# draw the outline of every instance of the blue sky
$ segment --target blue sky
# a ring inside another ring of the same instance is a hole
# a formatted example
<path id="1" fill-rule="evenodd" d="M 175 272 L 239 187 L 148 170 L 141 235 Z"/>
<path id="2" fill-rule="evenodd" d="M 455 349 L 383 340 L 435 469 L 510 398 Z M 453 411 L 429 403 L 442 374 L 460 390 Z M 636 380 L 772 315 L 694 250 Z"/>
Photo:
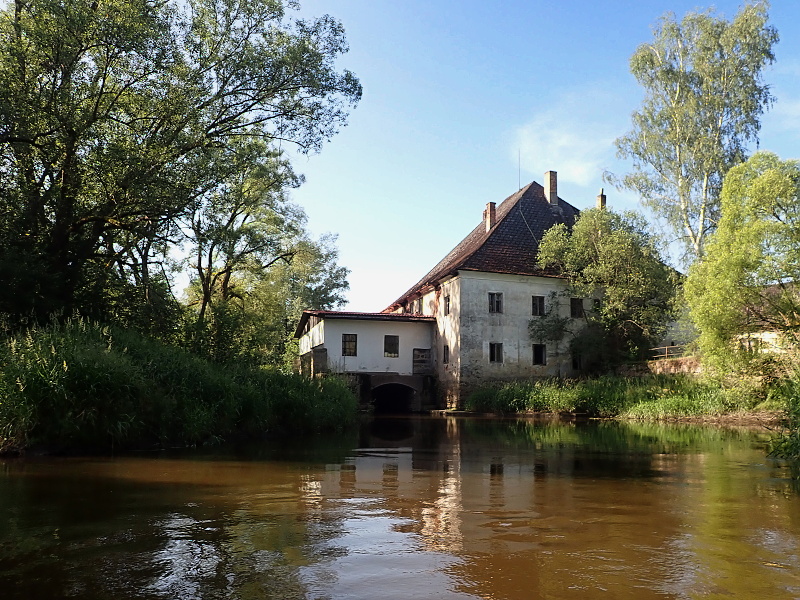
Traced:
<path id="1" fill-rule="evenodd" d="M 640 105 L 643 92 L 628 71 L 628 59 L 638 45 L 652 39 L 651 27 L 668 10 L 680 17 L 690 11 L 714 6 L 719 14 L 732 18 L 742 3 L 729 1 L 707 4 L 679 1 L 591 1 L 301 0 L 303 15 L 331 14 L 343 23 L 351 50 L 338 64 L 356 73 L 364 87 L 363 97 L 344 128 L 316 155 L 295 157 L 295 168 L 306 176 L 306 183 L 292 194 L 293 201 L 306 209 L 312 234 L 338 233 L 341 264 L 351 269 L 348 311 L 380 311 L 409 288 L 479 223 L 486 202 L 499 202 L 533 179 L 541 183 L 544 171 L 558 171 L 559 196 L 581 209 L 592 206 L 601 187 L 604 169 L 623 175 L 630 166 L 616 159 L 613 141 L 630 129 L 630 113 Z M 777 152 L 783 159 L 800 158 L 800 1 L 773 0 L 769 18 L 780 34 L 775 63 L 764 75 L 778 101 L 762 120 L 760 148 Z M 605 187 L 611 209 L 637 208 L 636 198 Z"/>

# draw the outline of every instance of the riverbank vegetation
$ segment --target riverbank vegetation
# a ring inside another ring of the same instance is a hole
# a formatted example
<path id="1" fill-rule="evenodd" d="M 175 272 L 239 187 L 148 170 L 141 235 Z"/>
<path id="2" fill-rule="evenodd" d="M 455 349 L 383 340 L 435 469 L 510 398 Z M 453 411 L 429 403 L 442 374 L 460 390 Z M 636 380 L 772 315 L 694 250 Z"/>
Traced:
<path id="1" fill-rule="evenodd" d="M 145 448 L 172 445 L 194 445 L 221 440 L 340 429 L 355 421 L 357 401 L 344 382 L 335 378 L 311 380 L 269 368 L 230 364 L 216 364 L 185 351 L 153 341 L 133 331 L 93 324 L 76 318 L 42 327 L 36 326 L 5 339 L 0 348 L 0 451 L 17 451 L 44 446 L 48 451 L 84 449 Z"/>
<path id="2" fill-rule="evenodd" d="M 342 304 L 348 270 L 339 265 L 334 236 L 310 237 L 302 209 L 290 203 L 289 191 L 303 182 L 293 170 L 289 151 L 316 152 L 342 125 L 362 94 L 358 78 L 335 64 L 348 50 L 343 27 L 331 16 L 300 19 L 296 1 L 254 0 L 244 3 L 114 0 L 99 3 L 35 0 L 6 3 L 0 22 L 0 65 L 5 83 L 0 92 L 0 282 L 0 447 L 22 449 L 37 444 L 63 448 L 195 443 L 263 432 L 301 432 L 348 423 L 356 412 L 353 398 L 338 381 L 308 382 L 289 374 L 294 355 L 293 328 L 303 308 L 332 309 Z"/>
<path id="3" fill-rule="evenodd" d="M 684 375 L 654 375 L 645 377 L 629 377 L 605 376 L 593 379 L 571 380 L 555 379 L 508 383 L 481 389 L 471 394 L 467 401 L 467 409 L 484 412 L 507 413 L 541 412 L 582 414 L 590 417 L 659 420 L 726 415 L 763 410 L 780 410 L 785 404 L 784 398 L 774 394 L 768 396 L 755 389 L 727 388 L 716 381 Z"/>

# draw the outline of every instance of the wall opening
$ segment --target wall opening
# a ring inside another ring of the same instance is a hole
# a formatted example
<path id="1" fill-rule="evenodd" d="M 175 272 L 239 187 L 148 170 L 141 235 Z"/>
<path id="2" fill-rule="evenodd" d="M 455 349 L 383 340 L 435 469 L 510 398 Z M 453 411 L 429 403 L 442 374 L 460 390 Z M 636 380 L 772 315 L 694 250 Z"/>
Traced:
<path id="1" fill-rule="evenodd" d="M 372 391 L 372 401 L 375 413 L 386 414 L 400 414 L 412 412 L 414 393 L 413 388 L 405 385 L 394 383 L 377 386 Z"/>

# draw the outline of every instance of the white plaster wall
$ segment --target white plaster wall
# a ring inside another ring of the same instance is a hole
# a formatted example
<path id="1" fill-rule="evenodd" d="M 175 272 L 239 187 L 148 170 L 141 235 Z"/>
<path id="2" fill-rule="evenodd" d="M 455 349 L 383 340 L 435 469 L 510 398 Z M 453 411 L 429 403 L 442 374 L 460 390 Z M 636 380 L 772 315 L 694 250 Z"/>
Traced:
<path id="1" fill-rule="evenodd" d="M 425 304 L 431 306 L 431 314 L 436 316 L 436 334 L 434 338 L 435 352 L 434 350 L 436 372 L 440 387 L 440 391 L 444 394 L 446 406 L 456 403 L 460 376 L 460 305 L 461 285 L 459 277 L 454 277 L 442 282 L 430 301 L 427 296 Z M 443 348 L 447 344 L 450 349 L 450 357 L 448 365 L 443 363 Z M 446 296 L 450 296 L 450 314 L 444 314 L 445 300 Z"/>
<path id="2" fill-rule="evenodd" d="M 413 348 L 432 349 L 433 323 L 427 322 L 395 322 L 375 320 L 335 319 L 325 319 L 323 344 L 327 351 L 329 370 L 336 372 L 395 373 L 402 375 L 413 375 Z M 357 356 L 342 357 L 342 334 L 357 334 Z M 384 356 L 384 335 L 399 335 L 399 357 L 393 358 Z"/>
<path id="3" fill-rule="evenodd" d="M 528 324 L 533 317 L 531 313 L 532 295 L 545 296 L 547 304 L 551 292 L 563 293 L 568 289 L 563 279 L 463 271 L 459 274 L 460 286 L 458 317 L 460 325 L 460 345 L 457 358 L 460 371 L 460 380 L 471 385 L 478 385 L 485 381 L 521 378 L 535 376 L 550 376 L 567 375 L 571 373 L 571 358 L 566 350 L 567 342 L 547 343 L 547 365 L 533 365 L 533 344 L 528 331 Z M 488 296 L 490 292 L 503 293 L 503 313 L 489 313 Z M 503 363 L 489 363 L 489 344 L 493 342 L 503 343 Z M 562 297 L 558 310 L 560 316 L 570 316 L 569 297 Z"/>
<path id="4" fill-rule="evenodd" d="M 325 336 L 324 330 L 325 322 L 323 319 L 313 327 L 299 339 L 299 354 L 302 355 L 308 352 L 313 348 L 323 343 Z"/>

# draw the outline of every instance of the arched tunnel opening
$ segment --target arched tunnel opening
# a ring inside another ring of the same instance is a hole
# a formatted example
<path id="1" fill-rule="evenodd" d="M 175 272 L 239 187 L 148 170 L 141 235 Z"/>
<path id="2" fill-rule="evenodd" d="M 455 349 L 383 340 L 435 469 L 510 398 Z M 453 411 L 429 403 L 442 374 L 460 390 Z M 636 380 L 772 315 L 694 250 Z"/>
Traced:
<path id="1" fill-rule="evenodd" d="M 412 412 L 414 393 L 414 389 L 408 386 L 395 383 L 381 385 L 372 390 L 372 402 L 375 414 L 407 414 Z"/>

